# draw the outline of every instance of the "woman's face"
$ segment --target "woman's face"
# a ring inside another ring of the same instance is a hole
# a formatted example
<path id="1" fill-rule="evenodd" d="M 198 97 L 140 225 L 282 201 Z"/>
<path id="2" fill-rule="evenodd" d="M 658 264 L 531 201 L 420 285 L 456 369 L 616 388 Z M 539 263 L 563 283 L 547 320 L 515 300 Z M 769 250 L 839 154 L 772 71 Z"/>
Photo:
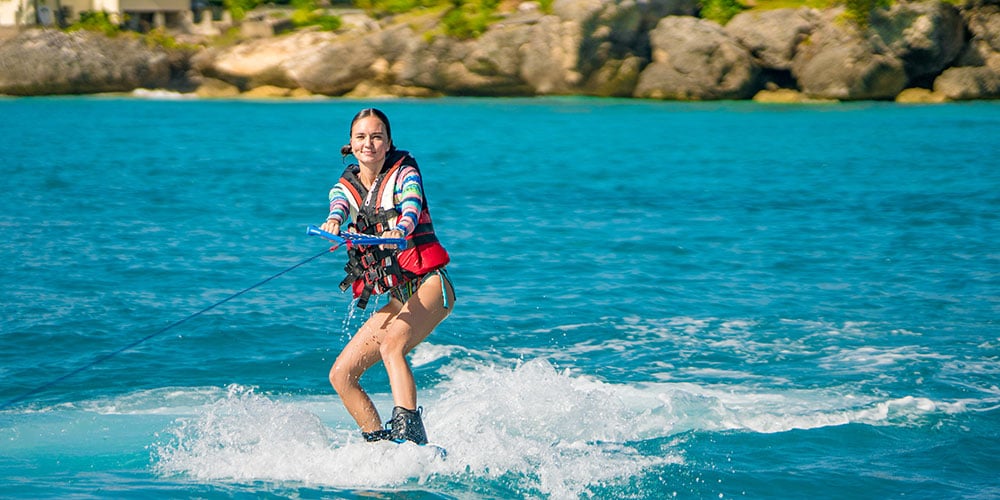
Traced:
<path id="1" fill-rule="evenodd" d="M 384 123 L 377 116 L 368 116 L 360 119 L 352 126 L 351 137 L 351 145 L 353 154 L 360 164 L 380 168 L 391 145 L 391 140 L 387 135 Z"/>

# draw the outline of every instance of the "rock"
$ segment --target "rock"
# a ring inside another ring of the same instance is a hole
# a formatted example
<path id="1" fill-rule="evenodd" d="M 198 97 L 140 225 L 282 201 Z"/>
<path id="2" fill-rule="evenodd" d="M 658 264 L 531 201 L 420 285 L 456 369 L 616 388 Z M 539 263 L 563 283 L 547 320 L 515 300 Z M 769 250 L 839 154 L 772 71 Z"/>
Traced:
<path id="1" fill-rule="evenodd" d="M 522 49 L 518 50 L 520 62 L 518 69 L 519 75 L 535 94 L 566 94 L 576 90 L 583 79 L 581 64 L 581 46 L 584 42 L 584 35 L 578 23 L 564 20 L 554 16 L 547 16 L 528 29 L 524 35 L 526 39 Z M 596 67 L 606 61 L 589 60 L 589 64 Z"/>
<path id="2" fill-rule="evenodd" d="M 828 99 L 815 99 L 795 90 L 789 89 L 767 89 L 759 91 L 752 99 L 757 102 L 766 103 L 777 103 L 781 104 L 802 103 L 834 103 L 839 101 Z"/>
<path id="3" fill-rule="evenodd" d="M 646 59 L 634 56 L 621 60 L 611 60 L 592 74 L 588 80 L 585 87 L 591 95 L 605 97 L 630 97 L 637 85 L 640 75 L 646 64 Z"/>
<path id="4" fill-rule="evenodd" d="M 518 52 L 516 47 L 488 44 L 482 47 L 477 46 L 475 41 L 464 41 L 443 37 L 438 37 L 410 52 L 392 65 L 395 83 L 404 87 L 424 88 L 450 95 L 482 95 L 486 96 L 531 95 L 533 90 L 518 76 L 518 60 L 509 60 L 510 54 Z"/>
<path id="5" fill-rule="evenodd" d="M 823 20 L 808 39 L 801 44 L 793 61 L 792 72 L 802 91 L 811 97 L 829 99 L 852 100 L 893 99 L 907 84 L 907 77 L 902 63 L 878 37 L 870 36 L 852 25 L 836 21 L 843 9 L 834 9 L 823 13 Z"/>
<path id="6" fill-rule="evenodd" d="M 291 96 L 291 89 L 269 85 L 264 85 L 262 86 L 256 87 L 242 93 L 241 96 L 251 98 L 279 98 Z"/>
<path id="7" fill-rule="evenodd" d="M 631 44 L 646 44 L 639 30 L 639 12 L 632 0 L 600 1 L 588 2 L 557 1 L 553 8 L 558 15 L 544 15 L 537 8 L 520 10 L 497 23 L 479 38 L 472 40 L 457 40 L 439 36 L 427 42 L 412 44 L 393 62 L 386 81 L 407 87 L 429 89 L 447 94 L 470 95 L 555 95 L 580 93 L 598 95 L 630 96 L 646 59 L 634 56 Z M 405 36 L 395 35 L 394 40 L 421 40 L 420 35 L 412 33 Z"/>
<path id="8" fill-rule="evenodd" d="M 363 82 L 345 95 L 345 97 L 358 98 L 379 98 L 402 97 L 424 98 L 435 97 L 440 97 L 441 94 L 425 88 L 417 87 L 407 87 L 399 85 L 390 85 L 366 82 Z"/>
<path id="9" fill-rule="evenodd" d="M 377 75 L 377 67 L 378 55 L 368 43 L 353 43 L 339 39 L 317 46 L 314 50 L 302 53 L 295 58 L 284 61 L 279 67 L 282 74 L 287 76 L 289 81 L 316 94 L 336 96 L 345 94 L 362 82 L 369 80 Z"/>
<path id="10" fill-rule="evenodd" d="M 625 96 L 631 94 L 637 79 L 636 65 L 643 66 L 647 59 L 639 54 L 648 54 L 648 41 L 643 24 L 643 12 L 634 0 L 593 0 L 583 1 L 557 0 L 552 7 L 554 15 L 542 18 L 531 28 L 528 41 L 522 48 L 521 76 L 534 90 L 535 94 L 562 94 L 577 93 L 605 96 Z M 642 6 L 648 7 L 659 2 L 647 3 Z"/>
<path id="11" fill-rule="evenodd" d="M 649 50 L 642 24 L 642 15 L 634 0 L 617 0 L 613 1 L 596 2 L 596 8 L 590 9 L 583 16 L 570 20 L 580 35 L 576 41 L 578 55 L 577 69 L 581 74 L 588 75 L 610 59 L 621 59 L 635 53 L 635 49 L 640 47 Z M 557 0 L 552 8 L 556 12 L 558 6 L 567 3 L 578 3 L 570 0 Z M 585 4 L 590 2 L 579 2 Z"/>
<path id="12" fill-rule="evenodd" d="M 1000 98 L 1000 75 L 990 67 L 982 66 L 980 67 L 955 67 L 945 70 L 934 82 L 934 91 L 942 94 L 952 100 L 995 99 Z"/>
<path id="13" fill-rule="evenodd" d="M 435 92 L 462 95 L 523 95 L 579 93 L 583 78 L 580 67 L 584 35 L 578 23 L 552 15 L 545 16 L 537 9 L 526 8 L 506 17 L 475 40 L 458 40 L 442 36 L 428 39 L 413 31 L 407 33 L 400 29 L 390 36 L 386 35 L 380 46 L 379 53 L 395 52 L 390 58 L 389 70 L 381 79 L 382 83 L 396 84 L 406 88 L 430 89 Z M 602 58 L 593 58 L 589 63 L 600 68 L 606 61 Z M 386 46 L 400 46 L 398 50 L 386 50 Z M 582 7 L 570 2 L 566 5 L 576 8 Z M 600 7 L 601 2 L 594 2 L 594 6 Z"/>
<path id="14" fill-rule="evenodd" d="M 636 2 L 642 16 L 642 24 L 645 31 L 650 30 L 655 27 L 659 20 L 668 16 L 697 16 L 702 4 L 699 0 L 637 0 Z"/>
<path id="15" fill-rule="evenodd" d="M 150 47 L 138 36 L 129 34 L 110 39 L 93 33 L 30 30 L 0 38 L 0 93 L 23 95 L 66 93 L 128 92 L 137 88 L 166 88 L 222 97 L 247 96 L 345 95 L 355 97 L 465 95 L 490 96 L 575 94 L 670 99 L 754 99 L 761 102 L 811 102 L 829 100 L 894 99 L 904 102 L 996 97 L 1000 70 L 1000 0 L 971 0 L 960 8 L 936 0 L 898 1 L 886 12 L 873 14 L 871 28 L 864 31 L 843 20 L 843 8 L 820 10 L 805 8 L 750 11 L 737 15 L 726 27 L 690 16 L 698 11 L 699 0 L 555 0 L 548 15 L 537 2 L 503 1 L 500 20 L 477 39 L 461 40 L 441 35 L 441 9 L 428 9 L 375 21 L 356 8 L 342 11 L 351 19 L 337 33 L 307 30 L 243 41 L 236 46 L 204 48 L 193 54 Z M 934 91 L 903 88 L 932 86 Z"/>
<path id="16" fill-rule="evenodd" d="M 0 94 L 21 95 L 82 94 L 109 92 L 130 92 L 138 88 L 150 89 L 167 87 L 171 79 L 171 64 L 169 54 L 163 49 L 149 47 L 137 38 L 125 34 L 112 38 L 82 30 L 70 33 L 54 30 L 41 30 L 31 29 L 3 42 L 0 47 Z"/>
<path id="17" fill-rule="evenodd" d="M 210 98 L 226 98 L 239 96 L 241 92 L 238 87 L 227 82 L 211 78 L 203 78 L 200 86 L 195 90 L 195 94 L 199 97 Z"/>
<path id="18" fill-rule="evenodd" d="M 582 25 L 596 18 L 600 12 L 608 2 L 604 0 L 556 0 L 552 2 L 551 9 L 554 15 L 563 20 L 578 23 Z"/>
<path id="19" fill-rule="evenodd" d="M 560 26 L 555 18 L 549 16 L 551 30 L 538 30 L 537 25 L 525 24 L 499 26 L 486 32 L 479 39 L 461 42 L 462 46 L 455 54 L 462 54 L 456 61 L 462 68 L 452 67 L 453 72 L 463 75 L 463 92 L 468 92 L 479 82 L 486 86 L 487 94 L 493 95 L 504 90 L 517 95 L 528 95 L 536 93 L 565 93 L 564 76 L 565 59 L 557 56 L 549 60 L 541 71 L 532 71 L 531 56 L 536 55 L 541 51 L 548 52 L 547 44 L 560 41 Z M 527 75 L 521 73 L 527 58 Z"/>
<path id="20" fill-rule="evenodd" d="M 889 10 L 876 10 L 872 17 L 871 26 L 896 57 L 902 61 L 907 75 L 911 82 L 920 82 L 939 74 L 958 56 L 964 44 L 964 29 L 963 22 L 958 10 L 949 3 L 934 1 L 920 1 L 918 2 L 895 2 Z"/>
<path id="21" fill-rule="evenodd" d="M 759 68 L 753 63 L 749 51 L 726 34 L 719 25 L 713 22 L 685 16 L 669 16 L 662 19 L 650 35 L 652 48 L 652 63 L 642 71 L 634 93 L 635 97 L 663 99 L 692 100 L 743 99 L 752 97 L 758 89 Z"/>
<path id="22" fill-rule="evenodd" d="M 990 66 L 995 73 L 1000 73 L 1000 5 L 975 6 L 963 11 L 963 15 L 970 37 L 962 54 L 956 62 L 956 66 Z"/>
<path id="23" fill-rule="evenodd" d="M 308 99 L 316 97 L 316 95 L 303 88 L 297 88 L 290 91 L 289 96 L 294 99 Z"/>
<path id="24" fill-rule="evenodd" d="M 899 103 L 938 103 L 947 102 L 948 98 L 944 94 L 921 88 L 909 88 L 904 90 L 896 97 L 895 101 Z"/>
<path id="25" fill-rule="evenodd" d="M 240 88 L 250 88 L 269 85 L 287 88 L 303 87 L 290 72 L 288 66 L 306 57 L 310 57 L 334 40 L 334 35 L 326 32 L 303 31 L 276 37 L 249 41 L 224 49 L 210 49 L 195 58 L 194 65 L 204 75 L 228 82 Z"/>
<path id="26" fill-rule="evenodd" d="M 727 23 L 724 30 L 749 50 L 759 65 L 765 68 L 779 70 L 790 70 L 798 47 L 815 30 L 820 14 L 813 9 L 803 8 L 786 8 L 763 11 L 748 11 L 738 14 Z"/>
<path id="27" fill-rule="evenodd" d="M 463 44 L 447 37 L 430 38 L 424 35 L 437 26 L 440 18 L 440 10 L 419 16 L 407 18 L 407 22 L 388 26 L 363 36 L 339 37 L 316 55 L 305 58 L 289 66 L 297 81 L 313 92 L 329 95 L 380 95 L 394 88 L 408 95 L 437 95 L 451 83 L 459 89 L 468 83 L 446 69 L 461 60 Z M 454 82 L 449 82 L 450 75 L 457 77 Z"/>

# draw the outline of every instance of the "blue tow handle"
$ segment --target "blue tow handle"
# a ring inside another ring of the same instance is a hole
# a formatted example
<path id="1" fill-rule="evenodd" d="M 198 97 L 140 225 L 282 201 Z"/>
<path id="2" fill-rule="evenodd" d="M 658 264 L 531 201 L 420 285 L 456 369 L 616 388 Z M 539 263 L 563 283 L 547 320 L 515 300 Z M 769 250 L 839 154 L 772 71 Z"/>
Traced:
<path id="1" fill-rule="evenodd" d="M 387 238 L 364 235 L 356 233 L 346 232 L 336 235 L 323 230 L 314 225 L 307 226 L 307 235 L 314 236 L 319 236 L 339 244 L 349 243 L 353 245 L 396 245 L 403 249 L 407 244 L 405 238 Z"/>

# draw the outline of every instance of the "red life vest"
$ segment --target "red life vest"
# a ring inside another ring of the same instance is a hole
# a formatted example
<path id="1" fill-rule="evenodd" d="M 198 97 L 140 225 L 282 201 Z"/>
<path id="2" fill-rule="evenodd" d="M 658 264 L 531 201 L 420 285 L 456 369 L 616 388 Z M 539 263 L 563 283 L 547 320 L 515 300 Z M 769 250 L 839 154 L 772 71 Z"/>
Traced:
<path id="1" fill-rule="evenodd" d="M 435 235 L 426 199 L 423 195 L 417 226 L 406 238 L 407 244 L 405 249 L 381 249 L 376 246 L 352 246 L 348 248 L 349 259 L 345 269 L 347 275 L 340 286 L 343 291 L 351 287 L 359 308 L 366 308 L 370 295 L 384 293 L 395 287 L 443 267 L 450 261 L 450 257 Z M 360 168 L 356 165 L 347 166 L 339 181 L 346 189 L 350 211 L 347 220 L 355 220 L 348 228 L 359 233 L 379 236 L 385 231 L 395 229 L 401 215 L 395 204 L 395 186 L 403 166 L 410 166 L 419 171 L 415 160 L 406 151 L 390 151 L 371 191 L 366 191 L 358 175 Z"/>

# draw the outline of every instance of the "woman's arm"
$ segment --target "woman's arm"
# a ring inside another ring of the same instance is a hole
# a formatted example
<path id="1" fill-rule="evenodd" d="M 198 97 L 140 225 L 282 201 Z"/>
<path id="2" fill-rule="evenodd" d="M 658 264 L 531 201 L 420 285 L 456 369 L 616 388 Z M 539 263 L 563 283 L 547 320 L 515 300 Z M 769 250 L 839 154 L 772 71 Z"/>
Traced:
<path id="1" fill-rule="evenodd" d="M 338 182 L 329 192 L 330 210 L 326 222 L 320 227 L 325 231 L 335 234 L 339 234 L 340 226 L 346 218 L 349 210 L 349 204 L 347 195 L 342 184 Z"/>
<path id="2" fill-rule="evenodd" d="M 402 236 L 407 236 L 411 234 L 417 225 L 422 207 L 423 194 L 421 178 L 417 169 L 411 166 L 403 166 L 399 174 L 395 195 L 400 212 L 400 216 L 397 222 L 396 229 L 402 232 Z"/>

